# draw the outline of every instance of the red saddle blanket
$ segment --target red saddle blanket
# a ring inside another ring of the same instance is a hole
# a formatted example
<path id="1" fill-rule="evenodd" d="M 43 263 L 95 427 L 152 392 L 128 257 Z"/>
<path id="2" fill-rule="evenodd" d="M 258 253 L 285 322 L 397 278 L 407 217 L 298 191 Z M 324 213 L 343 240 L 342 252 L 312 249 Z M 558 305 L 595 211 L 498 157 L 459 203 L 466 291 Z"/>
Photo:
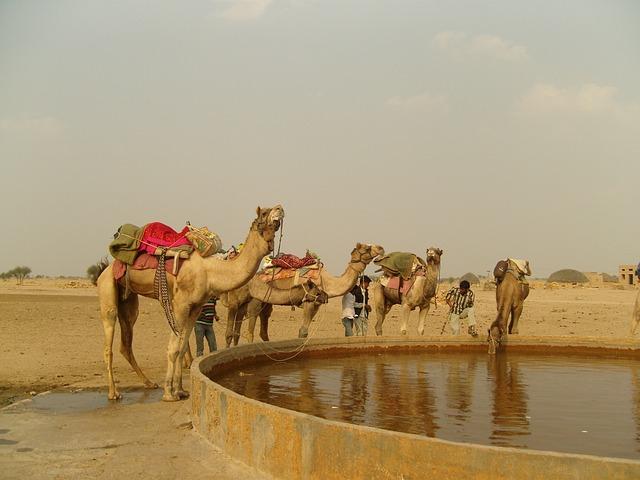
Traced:
<path id="1" fill-rule="evenodd" d="M 136 270 L 156 269 L 158 265 L 158 257 L 145 253 L 141 253 L 136 258 L 133 265 L 128 266 Z M 113 274 L 116 281 L 125 276 L 127 265 L 119 260 L 115 259 L 112 268 Z M 165 262 L 165 269 L 168 274 L 173 274 L 174 258 L 167 258 Z M 183 263 L 181 260 L 178 265 L 178 273 Z"/>
<path id="2" fill-rule="evenodd" d="M 191 241 L 187 239 L 185 235 L 189 231 L 188 227 L 183 228 L 183 230 L 179 232 L 164 224 L 159 222 L 154 222 L 147 224 L 144 228 L 144 232 L 142 236 L 139 250 L 145 252 L 152 254 L 155 252 L 156 247 L 176 247 L 182 245 L 191 245 Z"/>
<path id="3" fill-rule="evenodd" d="M 278 267 L 289 269 L 296 269 L 315 264 L 319 260 L 308 253 L 302 258 L 298 257 L 292 254 L 282 254 L 277 257 L 272 259 L 272 265 Z"/>

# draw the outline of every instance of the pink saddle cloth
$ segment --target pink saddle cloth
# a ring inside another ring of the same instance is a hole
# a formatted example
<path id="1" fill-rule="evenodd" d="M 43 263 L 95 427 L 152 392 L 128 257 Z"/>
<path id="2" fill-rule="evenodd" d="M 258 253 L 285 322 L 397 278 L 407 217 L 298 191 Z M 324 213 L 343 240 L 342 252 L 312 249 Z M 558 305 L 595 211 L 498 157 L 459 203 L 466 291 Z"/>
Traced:
<path id="1" fill-rule="evenodd" d="M 292 254 L 282 254 L 272 259 L 272 265 L 283 268 L 288 269 L 296 269 L 315 264 L 319 261 L 317 258 L 307 253 L 305 257 L 301 258 L 296 256 Z"/>
<path id="2" fill-rule="evenodd" d="M 397 276 L 390 277 L 385 286 L 387 288 L 395 290 L 400 290 L 401 295 L 406 295 L 409 291 L 414 283 L 416 278 L 419 276 L 424 276 L 424 271 L 419 270 L 407 280 L 403 280 L 401 288 L 400 285 L 400 281 L 401 277 L 399 275 Z"/>
<path id="3" fill-rule="evenodd" d="M 158 257 L 145 253 L 141 253 L 136 258 L 133 265 L 129 267 L 137 270 L 156 269 L 158 265 Z M 115 281 L 120 280 L 125 274 L 127 265 L 119 260 L 114 260 L 112 269 Z M 165 269 L 168 274 L 173 274 L 174 258 L 168 258 L 165 262 Z M 181 260 L 178 265 L 178 273 L 183 263 Z"/>
<path id="4" fill-rule="evenodd" d="M 158 222 L 153 222 L 145 225 L 139 250 L 147 253 L 154 254 L 157 247 L 175 247 L 183 245 L 192 245 L 185 235 L 190 230 L 186 226 L 180 233 L 165 224 Z"/>
<path id="5" fill-rule="evenodd" d="M 306 280 L 310 280 L 316 283 L 320 277 L 320 269 L 294 269 L 288 268 L 272 267 L 258 272 L 257 278 L 264 282 L 270 282 L 274 280 L 293 278 L 297 276 L 298 280 L 298 284 L 302 283 Z"/>

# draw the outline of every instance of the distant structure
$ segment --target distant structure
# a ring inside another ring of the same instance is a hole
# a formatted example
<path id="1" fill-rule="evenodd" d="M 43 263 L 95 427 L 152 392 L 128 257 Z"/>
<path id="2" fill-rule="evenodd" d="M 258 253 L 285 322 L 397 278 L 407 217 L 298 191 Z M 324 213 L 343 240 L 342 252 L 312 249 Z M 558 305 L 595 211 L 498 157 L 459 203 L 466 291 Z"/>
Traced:
<path id="1" fill-rule="evenodd" d="M 480 283 L 478 276 L 471 272 L 469 272 L 465 274 L 460 278 L 460 281 L 466 280 L 467 281 L 472 285 L 479 285 Z"/>
<path id="2" fill-rule="evenodd" d="M 600 284 L 604 283 L 604 275 L 603 273 L 595 272 L 582 272 L 587 278 L 589 282 L 589 283 L 596 284 Z"/>
<path id="3" fill-rule="evenodd" d="M 633 285 L 637 284 L 637 278 L 635 277 L 635 273 L 636 265 L 627 264 L 625 265 L 619 265 L 618 272 L 618 276 L 619 282 L 625 284 L 629 285 Z"/>
<path id="4" fill-rule="evenodd" d="M 581 272 L 576 270 L 570 269 L 564 269 L 555 272 L 551 274 L 547 280 L 548 283 L 556 282 L 557 283 L 586 283 L 590 280 Z"/>

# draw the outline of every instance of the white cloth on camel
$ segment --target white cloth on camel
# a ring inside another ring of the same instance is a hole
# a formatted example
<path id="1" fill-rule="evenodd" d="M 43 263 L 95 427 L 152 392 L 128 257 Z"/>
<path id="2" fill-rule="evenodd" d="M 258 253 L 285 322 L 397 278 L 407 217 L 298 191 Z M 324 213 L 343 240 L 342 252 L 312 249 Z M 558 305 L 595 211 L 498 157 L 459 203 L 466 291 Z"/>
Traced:
<path id="1" fill-rule="evenodd" d="M 512 262 L 520 272 L 522 275 L 526 275 L 530 276 L 531 275 L 531 271 L 529 263 L 529 261 L 524 259 L 520 259 L 508 258 L 508 260 Z"/>

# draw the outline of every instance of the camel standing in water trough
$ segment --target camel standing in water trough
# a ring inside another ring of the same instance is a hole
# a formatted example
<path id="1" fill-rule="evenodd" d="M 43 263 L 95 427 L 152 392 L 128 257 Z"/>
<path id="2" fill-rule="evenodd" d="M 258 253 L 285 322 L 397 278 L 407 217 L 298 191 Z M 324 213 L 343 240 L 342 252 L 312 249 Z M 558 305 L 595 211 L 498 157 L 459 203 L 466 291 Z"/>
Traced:
<path id="1" fill-rule="evenodd" d="M 419 308 L 418 334 L 423 335 L 426 317 L 430 308 L 431 300 L 436 294 L 442 254 L 443 250 L 433 247 L 426 249 L 426 267 L 424 276 L 416 276 L 413 283 L 406 294 L 401 294 L 398 290 L 385 287 L 378 280 L 372 284 L 373 304 L 377 319 L 375 329 L 377 335 L 382 335 L 382 326 L 386 316 L 393 305 L 400 304 L 402 309 L 401 333 L 406 336 L 409 317 L 412 310 Z"/>
<path id="2" fill-rule="evenodd" d="M 327 299 L 343 295 L 352 289 L 358 279 L 363 273 L 369 263 L 379 256 L 384 255 L 384 248 L 378 245 L 358 243 L 351 253 L 351 258 L 345 270 L 341 276 L 335 277 L 331 275 L 322 267 L 319 271 L 318 278 L 309 278 L 316 286 L 326 294 Z M 268 341 L 268 322 L 272 309 L 262 301 L 262 298 L 254 296 L 247 310 L 249 320 L 248 325 L 248 340 L 253 342 L 256 319 L 259 314 L 261 320 L 261 326 L 260 335 L 263 340 Z M 304 302 L 303 307 L 304 312 L 303 323 L 298 333 L 299 338 L 307 338 L 309 326 L 321 306 L 321 302 Z M 285 290 L 294 287 L 294 278 L 277 279 L 267 283 L 273 287 Z"/>
<path id="3" fill-rule="evenodd" d="M 283 289 L 274 287 L 254 276 L 246 285 L 223 294 L 220 298 L 223 304 L 228 308 L 227 325 L 225 337 L 227 347 L 238 344 L 243 319 L 247 314 L 253 323 L 250 329 L 250 336 L 249 341 L 253 343 L 253 332 L 257 316 L 261 317 L 261 339 L 268 342 L 268 320 L 273 310 L 273 305 L 302 306 L 309 302 L 320 305 L 328 302 L 328 295 L 312 282 L 308 280 L 302 284 Z M 308 313 L 311 309 L 306 309 L 304 313 Z"/>
<path id="4" fill-rule="evenodd" d="M 528 297 L 530 289 L 528 284 L 520 280 L 522 273 L 511 259 L 499 262 L 494 271 L 503 270 L 504 274 L 501 281 L 496 275 L 497 287 L 496 291 L 497 313 L 497 317 L 491 325 L 488 332 L 489 354 L 495 354 L 497 349 L 507 332 L 510 334 L 518 334 L 518 322 L 522 313 L 525 299 Z M 531 274 L 527 263 L 527 274 Z"/>
<path id="5" fill-rule="evenodd" d="M 188 348 L 188 339 L 203 305 L 209 298 L 237 288 L 248 282 L 257 270 L 263 257 L 273 249 L 274 238 L 284 216 L 284 209 L 279 205 L 272 208 L 257 208 L 257 217 L 252 223 L 242 251 L 239 255 L 230 260 L 225 260 L 212 256 L 204 258 L 195 251 L 189 258 L 184 260 L 177 276 L 166 275 L 177 334 L 171 333 L 167 350 L 167 370 L 165 378 L 163 401 L 176 401 L 189 396 L 182 388 L 182 368 L 184 355 Z M 135 359 L 132 348 L 133 328 L 138 316 L 138 294 L 155 299 L 154 288 L 155 269 L 141 270 L 129 269 L 129 288 L 132 293 L 123 301 L 120 294 L 123 287 L 114 278 L 111 264 L 100 275 L 97 282 L 101 314 L 105 335 L 104 356 L 108 374 L 109 390 L 108 398 L 113 400 L 122 398 L 115 385 L 112 366 L 113 358 L 112 348 L 116 319 L 121 327 L 121 352 L 144 383 L 146 388 L 158 388 L 142 372 Z"/>

